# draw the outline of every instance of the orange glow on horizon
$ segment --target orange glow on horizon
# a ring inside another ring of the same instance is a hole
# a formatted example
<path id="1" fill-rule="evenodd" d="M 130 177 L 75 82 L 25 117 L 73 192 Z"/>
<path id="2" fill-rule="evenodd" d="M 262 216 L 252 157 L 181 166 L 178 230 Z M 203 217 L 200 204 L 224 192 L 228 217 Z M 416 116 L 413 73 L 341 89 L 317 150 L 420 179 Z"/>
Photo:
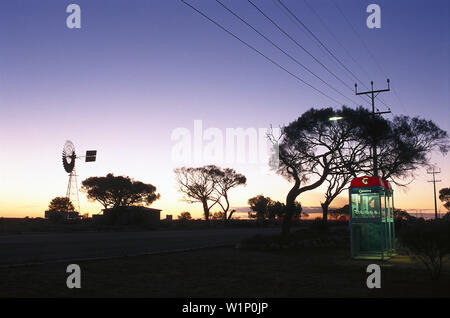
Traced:
<path id="1" fill-rule="evenodd" d="M 9 188 L 5 188 L 3 183 L 0 190 L 8 195 L 0 197 L 0 217 L 43 217 L 51 198 L 58 196 L 64 196 L 67 185 L 67 176 L 63 173 L 59 173 L 57 180 L 51 188 L 40 187 L 36 179 L 29 185 L 37 191 L 28 196 L 17 190 L 18 184 L 10 184 Z M 154 202 L 151 207 L 162 209 L 162 218 L 169 214 L 175 218 L 182 212 L 187 211 L 191 213 L 194 218 L 202 218 L 203 213 L 201 204 L 190 204 L 182 200 L 182 194 L 178 193 L 174 177 L 166 178 L 162 175 L 155 174 L 152 178 L 141 178 L 135 177 L 135 179 L 154 184 L 161 195 L 161 199 Z M 248 176 L 247 186 L 234 189 L 230 191 L 231 207 L 236 208 L 247 207 L 247 199 L 260 193 L 273 199 L 284 202 L 286 193 L 290 190 L 290 184 L 279 176 L 274 175 L 266 176 Z M 434 213 L 433 189 L 431 184 L 426 181 L 417 180 L 407 189 L 400 189 L 394 186 L 395 207 L 407 210 L 411 213 Z M 312 191 L 302 194 L 297 200 L 301 202 L 304 207 L 316 207 L 320 212 L 320 203 L 322 196 L 321 187 Z M 88 213 L 92 215 L 101 212 L 102 206 L 96 202 L 89 202 L 84 193 L 80 191 L 80 198 L 81 214 Z M 332 204 L 332 208 L 341 207 L 348 203 L 347 194 L 345 190 Z M 438 210 L 442 216 L 447 212 L 438 199 Z M 235 216 L 246 218 L 246 214 L 236 212 Z M 218 212 L 219 208 L 214 207 L 211 212 Z M 314 218 L 319 215 L 314 214 L 309 218 Z"/>

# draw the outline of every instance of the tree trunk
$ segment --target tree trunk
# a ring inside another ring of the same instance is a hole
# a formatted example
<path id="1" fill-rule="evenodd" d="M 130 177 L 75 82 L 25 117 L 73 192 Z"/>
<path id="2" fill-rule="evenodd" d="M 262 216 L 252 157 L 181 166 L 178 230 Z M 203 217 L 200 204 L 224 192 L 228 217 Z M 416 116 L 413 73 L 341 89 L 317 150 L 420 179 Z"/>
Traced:
<path id="1" fill-rule="evenodd" d="M 294 178 L 295 182 L 293 186 L 288 193 L 286 199 L 286 210 L 284 214 L 282 225 L 282 235 L 286 235 L 290 233 L 290 229 L 292 224 L 292 218 L 295 212 L 295 200 L 299 193 L 301 182 L 297 172 L 295 168 L 291 167 L 293 171 L 292 176 Z"/>
<path id="2" fill-rule="evenodd" d="M 286 199 L 286 210 L 285 214 L 283 218 L 282 227 L 282 234 L 285 235 L 289 234 L 292 223 L 292 218 L 295 212 L 295 200 L 297 196 L 297 191 L 298 191 L 296 186 L 294 186 L 289 192 Z"/>
<path id="3" fill-rule="evenodd" d="M 228 219 L 227 214 L 230 207 L 229 201 L 227 195 L 224 195 L 226 202 L 226 208 L 224 210 L 224 220 L 226 224 Z"/>
<path id="4" fill-rule="evenodd" d="M 326 201 L 325 203 L 321 203 L 323 214 L 323 222 L 326 223 L 327 223 L 328 219 L 328 213 L 329 205 Z"/>
<path id="5" fill-rule="evenodd" d="M 284 219 L 283 217 L 282 230 L 282 234 L 285 235 L 289 234 L 290 233 L 290 229 L 292 222 L 292 218 L 287 215 L 285 215 Z"/>
<path id="6" fill-rule="evenodd" d="M 206 200 L 202 202 L 203 206 L 204 214 L 206 223 L 209 223 L 209 210 L 208 205 Z"/>
<path id="7" fill-rule="evenodd" d="M 289 192 L 286 198 L 286 211 L 285 215 L 283 219 L 282 228 L 282 234 L 284 235 L 289 234 L 292 223 L 292 218 L 295 212 L 295 199 L 302 193 L 316 188 L 320 186 L 326 179 L 329 173 L 329 164 L 324 157 L 324 168 L 323 173 L 319 180 L 305 187 L 301 188 L 301 181 L 298 174 L 296 169 L 291 166 L 290 168 L 294 171 L 291 174 L 295 181 L 294 185 Z"/>

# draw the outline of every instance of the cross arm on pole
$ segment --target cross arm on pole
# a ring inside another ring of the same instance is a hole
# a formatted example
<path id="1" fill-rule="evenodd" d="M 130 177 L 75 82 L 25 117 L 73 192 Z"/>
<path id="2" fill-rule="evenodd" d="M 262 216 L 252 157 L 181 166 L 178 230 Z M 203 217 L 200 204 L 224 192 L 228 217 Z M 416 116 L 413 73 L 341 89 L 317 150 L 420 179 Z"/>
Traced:
<path id="1" fill-rule="evenodd" d="M 389 111 L 375 112 L 374 114 L 378 115 L 378 114 L 382 115 L 380 114 L 386 114 L 391 113 L 390 109 Z"/>
<path id="2" fill-rule="evenodd" d="M 360 92 L 357 91 L 357 85 L 355 82 L 355 94 L 358 95 L 362 95 L 373 94 L 377 93 L 386 92 L 390 91 L 390 81 L 388 78 L 387 81 L 388 88 L 384 89 L 377 90 L 373 90 L 373 80 L 371 83 L 371 87 L 372 89 L 370 91 Z"/>

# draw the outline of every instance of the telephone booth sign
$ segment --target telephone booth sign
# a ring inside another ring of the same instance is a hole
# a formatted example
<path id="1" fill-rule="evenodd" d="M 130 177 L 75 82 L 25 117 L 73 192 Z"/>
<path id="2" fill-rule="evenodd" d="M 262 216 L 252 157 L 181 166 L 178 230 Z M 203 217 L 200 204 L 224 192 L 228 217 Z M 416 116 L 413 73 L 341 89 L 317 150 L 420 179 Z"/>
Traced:
<path id="1" fill-rule="evenodd" d="M 349 190 L 350 209 L 350 215 L 351 257 L 355 259 L 385 259 L 393 256 L 395 249 L 394 216 L 393 191 L 391 185 L 387 181 L 377 177 L 364 176 L 352 179 Z"/>

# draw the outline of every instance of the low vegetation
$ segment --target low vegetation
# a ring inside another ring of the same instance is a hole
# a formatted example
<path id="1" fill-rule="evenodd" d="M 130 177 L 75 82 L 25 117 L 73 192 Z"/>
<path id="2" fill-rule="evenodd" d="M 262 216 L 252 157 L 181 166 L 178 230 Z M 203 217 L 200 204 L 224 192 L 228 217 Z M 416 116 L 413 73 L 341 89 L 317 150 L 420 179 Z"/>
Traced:
<path id="1" fill-rule="evenodd" d="M 416 220 L 418 221 L 409 222 L 405 227 L 404 225 L 399 233 L 399 240 L 405 249 L 413 258 L 418 260 L 424 264 L 430 275 L 431 279 L 435 280 L 439 278 L 442 272 L 443 260 L 446 255 L 450 254 L 450 222 L 445 220 Z"/>
<path id="2" fill-rule="evenodd" d="M 292 251 L 313 249 L 320 248 L 348 248 L 349 244 L 349 236 L 344 227 L 344 231 L 340 230 L 336 231 L 327 231 L 301 230 L 285 235 L 281 234 L 271 235 L 258 235 L 252 238 L 245 240 L 236 246 L 238 248 L 253 250 L 288 250 Z"/>
<path id="3" fill-rule="evenodd" d="M 78 262 L 83 271 L 82 289 L 68 289 L 65 284 L 67 263 L 0 268 L 0 297 L 234 297 L 359 297 L 450 297 L 450 274 L 445 267 L 440 280 L 433 281 L 426 277 L 426 269 L 411 262 L 407 257 L 393 259 L 382 264 L 382 289 L 368 289 L 365 283 L 367 277 L 366 268 L 372 261 L 350 261 L 348 248 L 312 248 L 293 251 L 287 250 L 261 251 L 236 249 L 230 247 L 199 250 L 189 252 Z"/>

